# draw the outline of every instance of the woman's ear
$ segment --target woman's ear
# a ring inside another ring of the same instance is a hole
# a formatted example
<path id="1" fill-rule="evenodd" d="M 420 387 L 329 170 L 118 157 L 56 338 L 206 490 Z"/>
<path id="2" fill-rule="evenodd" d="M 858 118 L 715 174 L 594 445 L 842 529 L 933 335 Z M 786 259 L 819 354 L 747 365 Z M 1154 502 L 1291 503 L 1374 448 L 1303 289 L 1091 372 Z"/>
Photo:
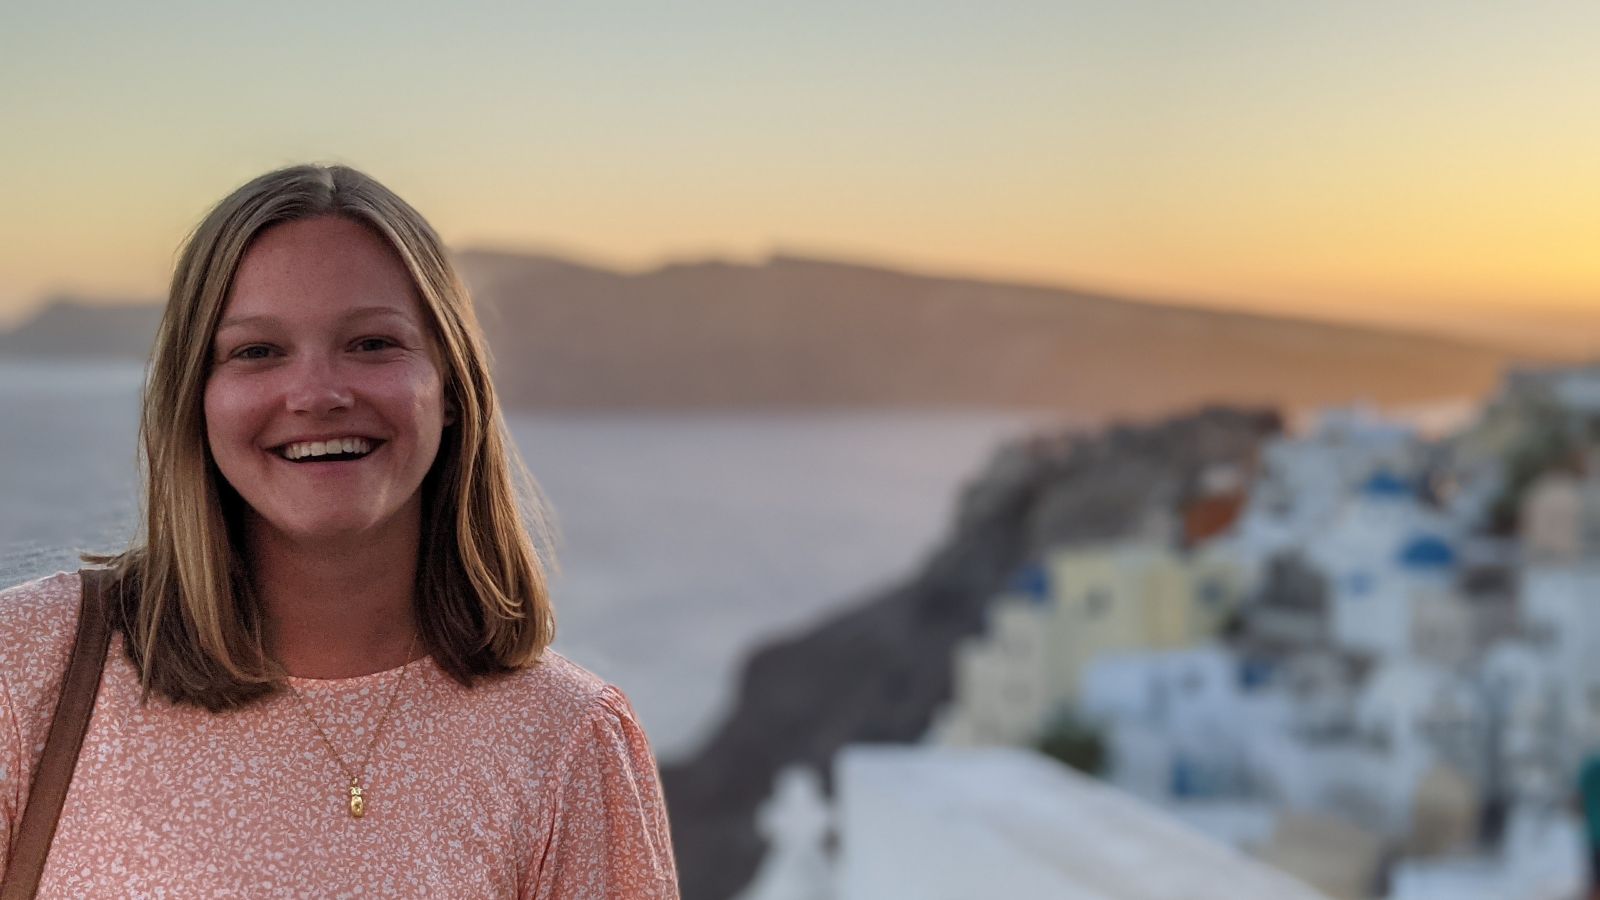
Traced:
<path id="1" fill-rule="evenodd" d="M 459 417 L 458 408 L 454 400 L 447 400 L 444 406 L 443 425 L 447 427 L 455 424 Z"/>

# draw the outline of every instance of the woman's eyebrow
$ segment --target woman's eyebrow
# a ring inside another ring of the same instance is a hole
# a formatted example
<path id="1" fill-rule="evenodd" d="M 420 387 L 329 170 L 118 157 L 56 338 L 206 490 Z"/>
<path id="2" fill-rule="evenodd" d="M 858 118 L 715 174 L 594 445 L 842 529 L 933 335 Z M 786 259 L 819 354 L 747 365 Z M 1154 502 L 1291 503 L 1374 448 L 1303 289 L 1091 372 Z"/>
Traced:
<path id="1" fill-rule="evenodd" d="M 254 316 L 232 317 L 226 318 L 217 326 L 217 332 L 250 325 L 268 324 L 276 321 L 275 317 L 267 315 L 252 315 Z"/>
<path id="2" fill-rule="evenodd" d="M 380 317 L 398 318 L 411 325 L 410 318 L 403 310 L 388 306 L 368 306 L 352 309 L 340 317 L 340 323 L 361 319 Z M 252 325 L 273 325 L 281 323 L 280 317 L 266 313 L 246 316 L 225 318 L 218 326 L 217 331 Z"/>
<path id="3" fill-rule="evenodd" d="M 341 317 L 341 321 L 347 321 L 375 317 L 392 317 L 401 319 L 409 322 L 411 318 L 404 310 L 390 306 L 366 306 L 354 308 Z"/>

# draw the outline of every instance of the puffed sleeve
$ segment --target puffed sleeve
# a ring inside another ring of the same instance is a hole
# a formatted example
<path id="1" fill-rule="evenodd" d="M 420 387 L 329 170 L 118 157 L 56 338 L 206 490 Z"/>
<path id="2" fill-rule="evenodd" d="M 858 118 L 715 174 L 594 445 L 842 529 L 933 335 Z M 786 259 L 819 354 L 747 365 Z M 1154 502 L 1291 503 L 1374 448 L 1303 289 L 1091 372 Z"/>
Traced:
<path id="1" fill-rule="evenodd" d="M 679 897 L 668 820 L 656 762 L 628 701 L 618 689 L 608 686 L 599 693 L 588 716 L 573 735 L 553 789 L 553 819 L 541 862 L 529 872 L 530 882 L 523 885 L 522 895 L 537 900 L 597 900 L 601 898 L 675 898 Z"/>

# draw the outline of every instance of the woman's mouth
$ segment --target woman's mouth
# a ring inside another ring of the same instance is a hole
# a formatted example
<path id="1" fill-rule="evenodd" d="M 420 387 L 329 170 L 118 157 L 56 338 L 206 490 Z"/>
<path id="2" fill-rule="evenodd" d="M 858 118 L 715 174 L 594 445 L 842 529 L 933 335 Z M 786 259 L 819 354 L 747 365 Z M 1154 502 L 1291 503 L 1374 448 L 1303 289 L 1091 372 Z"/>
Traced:
<path id="1" fill-rule="evenodd" d="M 272 449 L 273 453 L 288 461 L 297 463 L 349 461 L 363 458 L 381 446 L 382 441 L 356 436 L 315 441 L 292 442 Z"/>

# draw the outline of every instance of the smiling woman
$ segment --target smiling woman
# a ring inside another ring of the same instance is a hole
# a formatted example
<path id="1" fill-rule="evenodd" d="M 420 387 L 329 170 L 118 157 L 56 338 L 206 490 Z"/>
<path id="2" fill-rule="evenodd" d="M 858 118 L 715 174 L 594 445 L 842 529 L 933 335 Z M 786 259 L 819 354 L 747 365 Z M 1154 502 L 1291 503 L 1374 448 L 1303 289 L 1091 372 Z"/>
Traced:
<path id="1" fill-rule="evenodd" d="M 385 241 L 363 224 L 341 217 L 321 217 L 281 224 L 260 235 L 240 262 L 212 344 L 211 371 L 204 392 L 206 436 L 212 459 L 228 485 L 239 495 L 242 524 L 262 591 L 282 593 L 263 598 L 271 609 L 314 590 L 314 584 L 295 584 L 293 560 L 306 558 L 400 560 L 415 555 L 422 515 L 422 483 L 437 458 L 443 429 L 455 421 L 445 404 L 438 355 L 409 274 Z M 348 646 L 323 647 L 316 634 L 359 635 L 364 625 L 393 623 L 378 610 L 361 610 L 347 595 L 342 605 L 343 626 L 294 639 L 277 616 L 277 659 L 291 672 L 327 677 L 363 673 L 364 661 L 340 662 Z M 390 596 L 400 595 L 408 567 L 387 566 L 352 580 L 365 595 L 374 586 L 395 580 Z M 355 574 L 342 564 L 327 576 L 349 581 Z M 377 645 L 388 635 L 377 632 L 363 642 Z"/>
<path id="2" fill-rule="evenodd" d="M 86 559 L 106 567 L 56 575 L 0 592 L 0 845 L 4 896 L 289 894 L 562 897 L 676 897 L 669 833 L 654 758 L 623 694 L 547 648 L 554 632 L 544 573 L 515 488 L 537 497 L 505 434 L 472 306 L 435 232 L 412 208 L 371 178 L 346 167 L 301 166 L 266 174 L 226 197 L 195 230 L 181 254 L 146 384 L 141 430 L 147 489 L 143 534 L 124 554 Z"/>

